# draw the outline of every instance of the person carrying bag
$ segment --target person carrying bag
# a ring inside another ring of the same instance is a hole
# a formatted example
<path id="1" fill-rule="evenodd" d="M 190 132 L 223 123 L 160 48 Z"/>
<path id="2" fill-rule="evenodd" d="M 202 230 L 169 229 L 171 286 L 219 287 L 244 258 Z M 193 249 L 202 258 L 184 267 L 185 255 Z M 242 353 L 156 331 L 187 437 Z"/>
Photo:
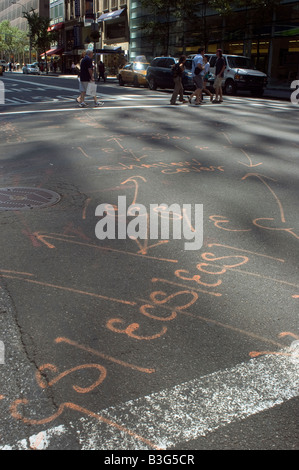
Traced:
<path id="1" fill-rule="evenodd" d="M 86 94 L 94 97 L 94 106 L 98 107 L 103 105 L 103 102 L 98 102 L 96 94 L 97 89 L 93 76 L 93 62 L 92 64 L 93 51 L 87 50 L 85 57 L 82 60 L 80 65 L 79 86 L 80 96 L 76 100 L 80 107 L 86 107 L 85 98 Z"/>

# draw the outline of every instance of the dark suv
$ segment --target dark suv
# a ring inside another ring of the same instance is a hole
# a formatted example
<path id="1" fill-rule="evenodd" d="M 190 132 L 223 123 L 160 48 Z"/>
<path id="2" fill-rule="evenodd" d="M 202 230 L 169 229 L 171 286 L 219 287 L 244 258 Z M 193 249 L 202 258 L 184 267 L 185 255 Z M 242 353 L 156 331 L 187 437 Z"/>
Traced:
<path id="1" fill-rule="evenodd" d="M 168 57 L 156 57 L 151 63 L 147 70 L 147 79 L 149 86 L 150 90 L 156 90 L 157 88 L 168 89 L 174 89 L 174 83 L 172 73 L 172 66 L 178 62 L 178 58 Z M 192 70 L 192 59 L 187 59 L 185 66 L 185 71 L 183 77 L 183 83 L 184 89 L 189 90 L 194 90 L 194 87 L 191 70 Z"/>

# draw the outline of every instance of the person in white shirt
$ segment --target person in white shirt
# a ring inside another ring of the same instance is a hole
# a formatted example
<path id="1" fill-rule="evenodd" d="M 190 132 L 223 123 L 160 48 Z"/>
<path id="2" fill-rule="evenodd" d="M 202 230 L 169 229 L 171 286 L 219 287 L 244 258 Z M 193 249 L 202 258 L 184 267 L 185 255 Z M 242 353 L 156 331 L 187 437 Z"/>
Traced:
<path id="1" fill-rule="evenodd" d="M 203 85 L 203 89 L 202 91 L 206 93 L 206 94 L 210 96 L 210 100 L 212 103 L 213 99 L 213 95 L 207 88 L 207 84 L 209 77 L 210 64 L 208 61 L 208 57 L 206 56 L 204 56 L 204 70 Z"/>
<path id="2" fill-rule="evenodd" d="M 196 87 L 196 89 L 194 93 L 189 97 L 189 102 L 190 104 L 194 96 L 195 97 L 196 97 L 195 105 L 200 105 L 202 101 L 203 78 L 204 76 L 204 66 L 203 59 L 205 51 L 205 49 L 203 48 L 199 48 L 198 53 L 193 59 L 192 69 L 193 81 Z"/>

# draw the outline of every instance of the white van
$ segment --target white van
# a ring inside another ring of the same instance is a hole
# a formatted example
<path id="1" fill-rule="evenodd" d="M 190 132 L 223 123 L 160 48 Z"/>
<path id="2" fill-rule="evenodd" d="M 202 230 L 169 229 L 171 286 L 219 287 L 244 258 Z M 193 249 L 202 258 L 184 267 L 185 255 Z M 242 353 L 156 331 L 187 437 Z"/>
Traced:
<path id="1" fill-rule="evenodd" d="M 235 94 L 239 90 L 249 91 L 258 96 L 262 96 L 267 83 L 267 74 L 257 70 L 250 58 L 243 56 L 227 54 L 223 54 L 226 64 L 222 85 L 224 93 L 231 95 Z M 211 73 L 215 74 L 215 65 L 217 58 L 216 54 L 211 54 L 207 53 L 205 54 L 209 59 Z M 193 59 L 194 55 L 188 57 Z"/>

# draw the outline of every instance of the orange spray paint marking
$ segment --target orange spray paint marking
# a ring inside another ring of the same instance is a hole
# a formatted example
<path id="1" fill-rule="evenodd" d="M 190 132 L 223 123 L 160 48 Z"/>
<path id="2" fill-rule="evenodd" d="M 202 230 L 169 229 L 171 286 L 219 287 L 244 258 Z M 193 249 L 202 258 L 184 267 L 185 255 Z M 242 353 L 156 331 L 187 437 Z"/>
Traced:
<path id="1" fill-rule="evenodd" d="M 21 272 L 9 270 L 1 269 L 0 268 L 0 272 L 8 273 L 17 274 L 29 276 L 34 276 L 33 274 L 25 272 Z"/>
<path id="2" fill-rule="evenodd" d="M 148 155 L 143 155 L 139 157 L 137 157 L 133 151 L 132 150 L 132 149 L 125 149 L 123 150 L 127 153 L 130 153 L 131 155 L 131 157 L 127 156 L 122 158 L 128 158 L 134 161 L 140 162 L 143 159 L 148 157 Z"/>
<path id="3" fill-rule="evenodd" d="M 120 143 L 120 139 L 118 138 L 113 137 L 109 139 L 108 138 L 107 142 L 113 141 L 114 142 L 123 150 L 124 150 L 124 148 L 122 144 Z"/>
<path id="4" fill-rule="evenodd" d="M 14 215 L 15 214 L 20 218 L 24 228 L 22 231 L 22 233 L 28 237 L 34 247 L 39 247 L 41 246 L 37 239 L 36 238 L 34 233 L 32 233 L 28 226 L 28 225 L 23 215 L 23 214 L 20 213 L 20 211 L 14 211 Z"/>
<path id="5" fill-rule="evenodd" d="M 294 334 L 295 333 L 287 332 L 282 332 L 277 336 L 281 337 L 290 336 L 297 340 L 299 340 L 299 336 Z"/>
<path id="6" fill-rule="evenodd" d="M 173 294 L 169 295 L 162 291 L 156 291 L 151 293 L 150 298 L 153 302 L 153 303 L 158 305 L 162 305 L 173 299 L 178 296 L 185 295 L 189 295 L 193 298 L 189 302 L 184 304 L 180 306 L 175 305 L 175 310 L 178 311 L 186 309 L 195 303 L 198 299 L 198 294 L 189 290 L 183 290 L 185 291 L 180 291 Z M 159 300 L 156 296 L 160 296 L 165 297 Z"/>
<path id="7" fill-rule="evenodd" d="M 64 337 L 60 337 L 56 338 L 55 343 L 59 344 L 62 343 L 70 345 L 84 351 L 102 358 L 109 361 L 125 367 L 130 368 L 137 371 L 150 374 L 155 372 L 155 369 L 143 368 L 123 361 L 115 358 L 111 356 L 107 355 L 88 346 L 82 345 L 76 342 Z"/>
<path id="8" fill-rule="evenodd" d="M 249 162 L 249 164 L 244 163 L 239 161 L 239 163 L 245 166 L 250 167 L 256 167 L 262 165 L 263 163 L 259 162 L 261 163 L 253 164 L 253 163 L 251 159 L 247 153 L 242 149 L 240 149 L 243 154 L 248 158 Z"/>
<path id="9" fill-rule="evenodd" d="M 88 198 L 86 201 L 83 209 L 82 218 L 84 221 L 86 218 L 86 214 L 87 208 L 90 202 L 91 202 L 91 198 Z"/>
<path id="10" fill-rule="evenodd" d="M 162 258 L 160 257 L 155 257 L 147 255 L 120 250 L 108 247 L 104 247 L 88 243 L 81 242 L 76 240 L 72 240 L 63 238 L 62 237 L 66 236 L 63 234 L 59 235 L 59 234 L 55 235 L 48 233 L 50 234 L 39 235 L 39 239 L 43 241 L 47 245 L 45 238 L 52 239 L 78 245 L 87 247 L 102 251 L 108 252 L 114 252 L 130 256 L 140 257 L 148 259 L 166 262 L 173 263 L 178 263 L 178 260 Z M 39 234 L 37 231 L 34 235 Z M 56 247 L 53 245 L 51 246 L 54 248 Z"/>
<path id="11" fill-rule="evenodd" d="M 44 389 L 47 387 L 51 387 L 57 383 L 63 378 L 72 373 L 77 371 L 90 368 L 96 369 L 100 371 L 100 375 L 98 379 L 91 386 L 87 387 L 80 387 L 75 385 L 74 384 L 72 388 L 78 393 L 82 393 L 83 394 L 88 393 L 93 390 L 97 387 L 103 382 L 106 377 L 107 373 L 105 367 L 98 364 L 86 364 L 72 368 L 60 374 L 55 378 L 48 382 L 44 379 L 44 372 L 48 370 L 55 373 L 59 371 L 56 366 L 52 364 L 45 364 L 39 368 L 36 374 L 36 379 L 39 386 Z"/>
<path id="12" fill-rule="evenodd" d="M 226 231 L 237 232 L 243 232 L 250 231 L 253 229 L 232 229 L 221 226 L 220 224 L 226 224 L 230 222 L 225 216 L 217 215 L 208 216 L 210 217 L 208 218 L 214 222 L 214 226 L 218 228 Z"/>
<path id="13" fill-rule="evenodd" d="M 268 230 L 284 231 L 289 233 L 295 237 L 295 238 L 299 239 L 299 235 L 293 232 L 293 228 L 279 228 L 263 226 L 259 221 L 264 220 L 274 220 L 274 218 L 267 218 L 263 217 L 265 218 L 259 218 L 255 219 L 252 221 L 255 226 Z"/>
<path id="14" fill-rule="evenodd" d="M 262 175 L 254 173 L 249 173 L 242 177 L 242 180 L 244 180 L 248 178 L 250 176 L 254 176 L 258 178 L 268 189 L 274 197 L 279 207 L 281 220 L 284 224 L 285 222 L 285 217 L 282 205 L 279 199 L 273 190 L 269 185 L 264 179 L 265 178 L 275 181 L 274 179 L 267 177 L 265 177 Z"/>
<path id="15" fill-rule="evenodd" d="M 223 266 L 226 268 L 232 268 L 240 266 L 247 263 L 250 259 L 246 256 L 236 255 L 230 255 L 218 257 L 216 257 L 214 253 L 205 252 L 200 257 L 206 261 L 210 261 L 211 262 L 232 258 L 240 259 L 240 263 L 230 264 L 224 264 Z"/>
<path id="16" fill-rule="evenodd" d="M 38 232 L 34 232 L 33 235 L 36 239 L 40 241 L 48 247 L 48 248 L 53 249 L 56 247 L 54 245 L 50 243 L 45 240 L 45 235 L 42 235 Z"/>
<path id="17" fill-rule="evenodd" d="M 230 145 L 233 145 L 231 140 L 229 136 L 224 132 L 222 132 L 222 133 Z"/>
<path id="18" fill-rule="evenodd" d="M 136 179 L 136 178 L 140 178 L 142 181 L 146 182 L 146 180 L 144 177 L 140 176 L 132 176 L 121 183 L 121 185 L 124 185 L 129 182 L 133 182 L 135 187 L 134 197 L 132 202 L 131 205 L 132 205 L 136 204 L 138 192 L 139 190 L 139 185 L 137 180 Z"/>
<path id="19" fill-rule="evenodd" d="M 230 246 L 228 245 L 216 243 L 211 243 L 207 245 L 209 248 L 214 246 L 219 247 L 227 248 L 232 250 L 245 252 L 251 254 L 258 256 L 264 257 L 275 260 L 281 262 L 285 262 L 285 260 L 267 255 L 255 252 L 250 251 L 248 250 Z"/>
<path id="20" fill-rule="evenodd" d="M 162 328 L 161 332 L 151 336 L 139 336 L 134 334 L 134 330 L 135 331 L 141 326 L 137 323 L 133 323 L 127 326 L 127 328 L 122 330 L 115 327 L 114 324 L 123 324 L 124 322 L 123 320 L 119 319 L 111 319 L 106 323 L 106 327 L 112 331 L 117 333 L 124 334 L 125 334 L 132 338 L 140 340 L 144 340 L 148 341 L 156 339 L 161 337 L 167 332 L 167 328 L 165 327 Z"/>
<path id="21" fill-rule="evenodd" d="M 249 356 L 253 358 L 256 357 L 263 355 L 269 355 L 286 356 L 299 357 L 299 355 L 295 355 L 291 353 L 281 352 L 263 351 L 261 352 L 253 351 L 249 353 Z"/>
<path id="22" fill-rule="evenodd" d="M 183 284 L 182 284 L 167 280 L 159 278 L 152 278 L 152 282 L 159 282 L 164 283 L 175 286 L 181 287 L 185 289 L 187 287 Z M 192 288 L 192 290 L 190 290 L 190 293 L 194 291 L 203 293 L 218 297 L 223 295 L 221 293 L 213 292 L 197 288 Z"/>
<path id="23" fill-rule="evenodd" d="M 176 148 L 183 152 L 187 154 L 190 154 L 190 152 L 178 146 L 175 146 L 175 148 Z"/>
<path id="24" fill-rule="evenodd" d="M 79 149 L 85 157 L 89 159 L 92 158 L 80 147 L 78 147 L 78 151 Z"/>
<path id="25" fill-rule="evenodd" d="M 182 210 L 183 214 L 183 216 L 187 222 L 191 231 L 194 232 L 195 232 L 195 230 L 191 223 L 191 221 L 190 221 L 186 211 L 187 210 L 183 208 Z"/>
<path id="26" fill-rule="evenodd" d="M 215 283 L 207 283 L 200 281 L 201 276 L 199 275 L 195 275 L 192 277 L 187 277 L 180 273 L 189 274 L 189 272 L 188 270 L 184 270 L 180 269 L 182 270 L 176 270 L 174 274 L 180 279 L 189 281 L 193 281 L 206 287 L 214 287 L 219 286 L 222 282 L 222 280 L 219 280 Z"/>
<path id="27" fill-rule="evenodd" d="M 280 352 L 266 351 L 259 352 L 257 351 L 253 351 L 249 353 L 250 357 L 257 357 L 261 355 L 275 355 L 284 356 L 299 357 L 299 354 L 295 355 L 292 353 L 283 352 L 279 351 Z M 289 336 L 297 340 L 299 340 L 299 336 L 294 334 L 295 333 L 287 332 L 282 332 L 277 336 L 282 337 Z"/>
<path id="28" fill-rule="evenodd" d="M 105 296 L 103 295 L 92 293 L 71 288 L 52 284 L 35 280 L 22 278 L 15 276 L 7 275 L 3 275 L 3 277 L 13 279 L 21 280 L 26 282 L 35 284 L 60 290 L 62 290 L 92 297 L 119 303 L 127 305 L 136 305 L 136 302 L 132 302 Z"/>
<path id="29" fill-rule="evenodd" d="M 88 416 L 89 417 L 97 419 L 97 420 L 123 432 L 144 443 L 150 447 L 157 450 L 161 450 L 162 449 L 147 439 L 137 434 L 121 425 L 91 411 L 87 409 L 70 402 L 67 402 L 60 405 L 56 413 L 46 418 L 40 420 L 36 420 L 28 418 L 22 416 L 18 410 L 18 406 L 28 404 L 28 399 L 18 399 L 11 404 L 10 410 L 12 417 L 23 422 L 23 423 L 31 425 L 42 425 L 47 424 L 53 421 L 59 417 L 64 411 L 68 409 L 73 411 L 77 411 Z"/>
<path id="30" fill-rule="evenodd" d="M 152 319 L 160 321 L 170 321 L 176 318 L 177 314 L 175 311 L 174 311 L 170 313 L 172 314 L 167 317 L 161 317 L 151 314 L 147 312 L 147 309 L 155 309 L 156 307 L 152 305 L 146 304 L 148 305 L 142 305 L 139 310 L 141 314 L 142 314 Z"/>

